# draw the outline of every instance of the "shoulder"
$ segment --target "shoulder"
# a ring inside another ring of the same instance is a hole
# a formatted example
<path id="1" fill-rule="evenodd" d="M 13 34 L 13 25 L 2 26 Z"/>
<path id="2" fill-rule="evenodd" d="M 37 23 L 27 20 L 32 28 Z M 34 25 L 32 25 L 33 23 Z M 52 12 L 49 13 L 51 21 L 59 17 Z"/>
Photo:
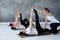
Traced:
<path id="1" fill-rule="evenodd" d="M 49 16 L 53 16 L 53 14 L 51 13 L 46 14 Z"/>

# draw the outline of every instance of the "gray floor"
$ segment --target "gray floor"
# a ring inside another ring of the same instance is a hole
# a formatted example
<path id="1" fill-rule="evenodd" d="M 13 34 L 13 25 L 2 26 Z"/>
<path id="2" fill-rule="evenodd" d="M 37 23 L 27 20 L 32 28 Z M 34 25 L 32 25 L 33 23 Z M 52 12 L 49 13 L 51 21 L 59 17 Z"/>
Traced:
<path id="1" fill-rule="evenodd" d="M 4 22 L 0 23 L 0 40 L 60 40 L 60 32 L 56 35 L 48 35 L 42 36 L 32 37 L 22 38 L 16 35 L 18 34 L 20 30 L 17 31 L 11 30 L 9 26 L 7 25 L 10 23 L 2 23 Z"/>

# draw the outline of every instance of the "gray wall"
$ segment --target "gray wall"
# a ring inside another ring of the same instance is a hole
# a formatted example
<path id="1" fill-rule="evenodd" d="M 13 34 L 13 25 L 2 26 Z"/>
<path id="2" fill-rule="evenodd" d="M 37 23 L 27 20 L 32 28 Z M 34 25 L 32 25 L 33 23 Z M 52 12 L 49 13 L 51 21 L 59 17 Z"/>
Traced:
<path id="1" fill-rule="evenodd" d="M 30 14 L 31 10 L 31 8 L 35 8 L 42 9 L 46 7 L 50 9 L 54 16 L 60 21 L 60 0 L 0 0 L 0 22 L 10 22 L 14 21 L 15 18 L 14 17 L 16 13 L 20 11 L 21 13 L 22 11 L 23 16 L 23 20 L 25 18 L 29 19 Z M 44 21 L 44 16 L 46 15 L 40 14 L 39 13 L 40 19 L 40 21 Z M 35 21 L 34 14 L 33 15 L 33 21 Z"/>

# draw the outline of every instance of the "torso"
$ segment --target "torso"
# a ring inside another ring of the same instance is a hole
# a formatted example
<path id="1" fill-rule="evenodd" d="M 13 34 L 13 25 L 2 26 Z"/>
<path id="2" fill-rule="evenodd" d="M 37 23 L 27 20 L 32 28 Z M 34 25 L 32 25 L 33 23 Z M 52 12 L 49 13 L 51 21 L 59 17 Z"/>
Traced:
<path id="1" fill-rule="evenodd" d="M 59 21 L 53 16 L 47 16 L 47 20 L 48 20 L 53 23 L 55 22 L 59 23 Z"/>
<path id="2" fill-rule="evenodd" d="M 45 13 L 46 16 L 48 21 L 52 22 L 53 24 L 54 22 L 57 23 L 55 22 L 59 23 L 59 21 L 51 14 L 53 13 Z"/>
<path id="3" fill-rule="evenodd" d="M 32 32 L 29 27 L 26 29 L 26 34 L 33 35 L 38 35 L 38 33 L 36 29 L 37 28 L 32 28 Z"/>

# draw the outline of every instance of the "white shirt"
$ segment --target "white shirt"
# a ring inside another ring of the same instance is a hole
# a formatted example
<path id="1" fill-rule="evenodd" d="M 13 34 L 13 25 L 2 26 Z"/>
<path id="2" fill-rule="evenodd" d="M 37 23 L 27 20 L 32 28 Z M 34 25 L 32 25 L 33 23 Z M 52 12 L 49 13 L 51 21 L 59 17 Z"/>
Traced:
<path id="1" fill-rule="evenodd" d="M 59 21 L 53 16 L 47 16 L 47 19 L 52 23 L 57 22 L 55 23 L 59 23 Z"/>
<path id="2" fill-rule="evenodd" d="M 36 29 L 37 28 L 32 28 L 32 32 L 29 27 L 26 29 L 26 34 L 33 35 L 38 35 L 38 33 Z"/>

